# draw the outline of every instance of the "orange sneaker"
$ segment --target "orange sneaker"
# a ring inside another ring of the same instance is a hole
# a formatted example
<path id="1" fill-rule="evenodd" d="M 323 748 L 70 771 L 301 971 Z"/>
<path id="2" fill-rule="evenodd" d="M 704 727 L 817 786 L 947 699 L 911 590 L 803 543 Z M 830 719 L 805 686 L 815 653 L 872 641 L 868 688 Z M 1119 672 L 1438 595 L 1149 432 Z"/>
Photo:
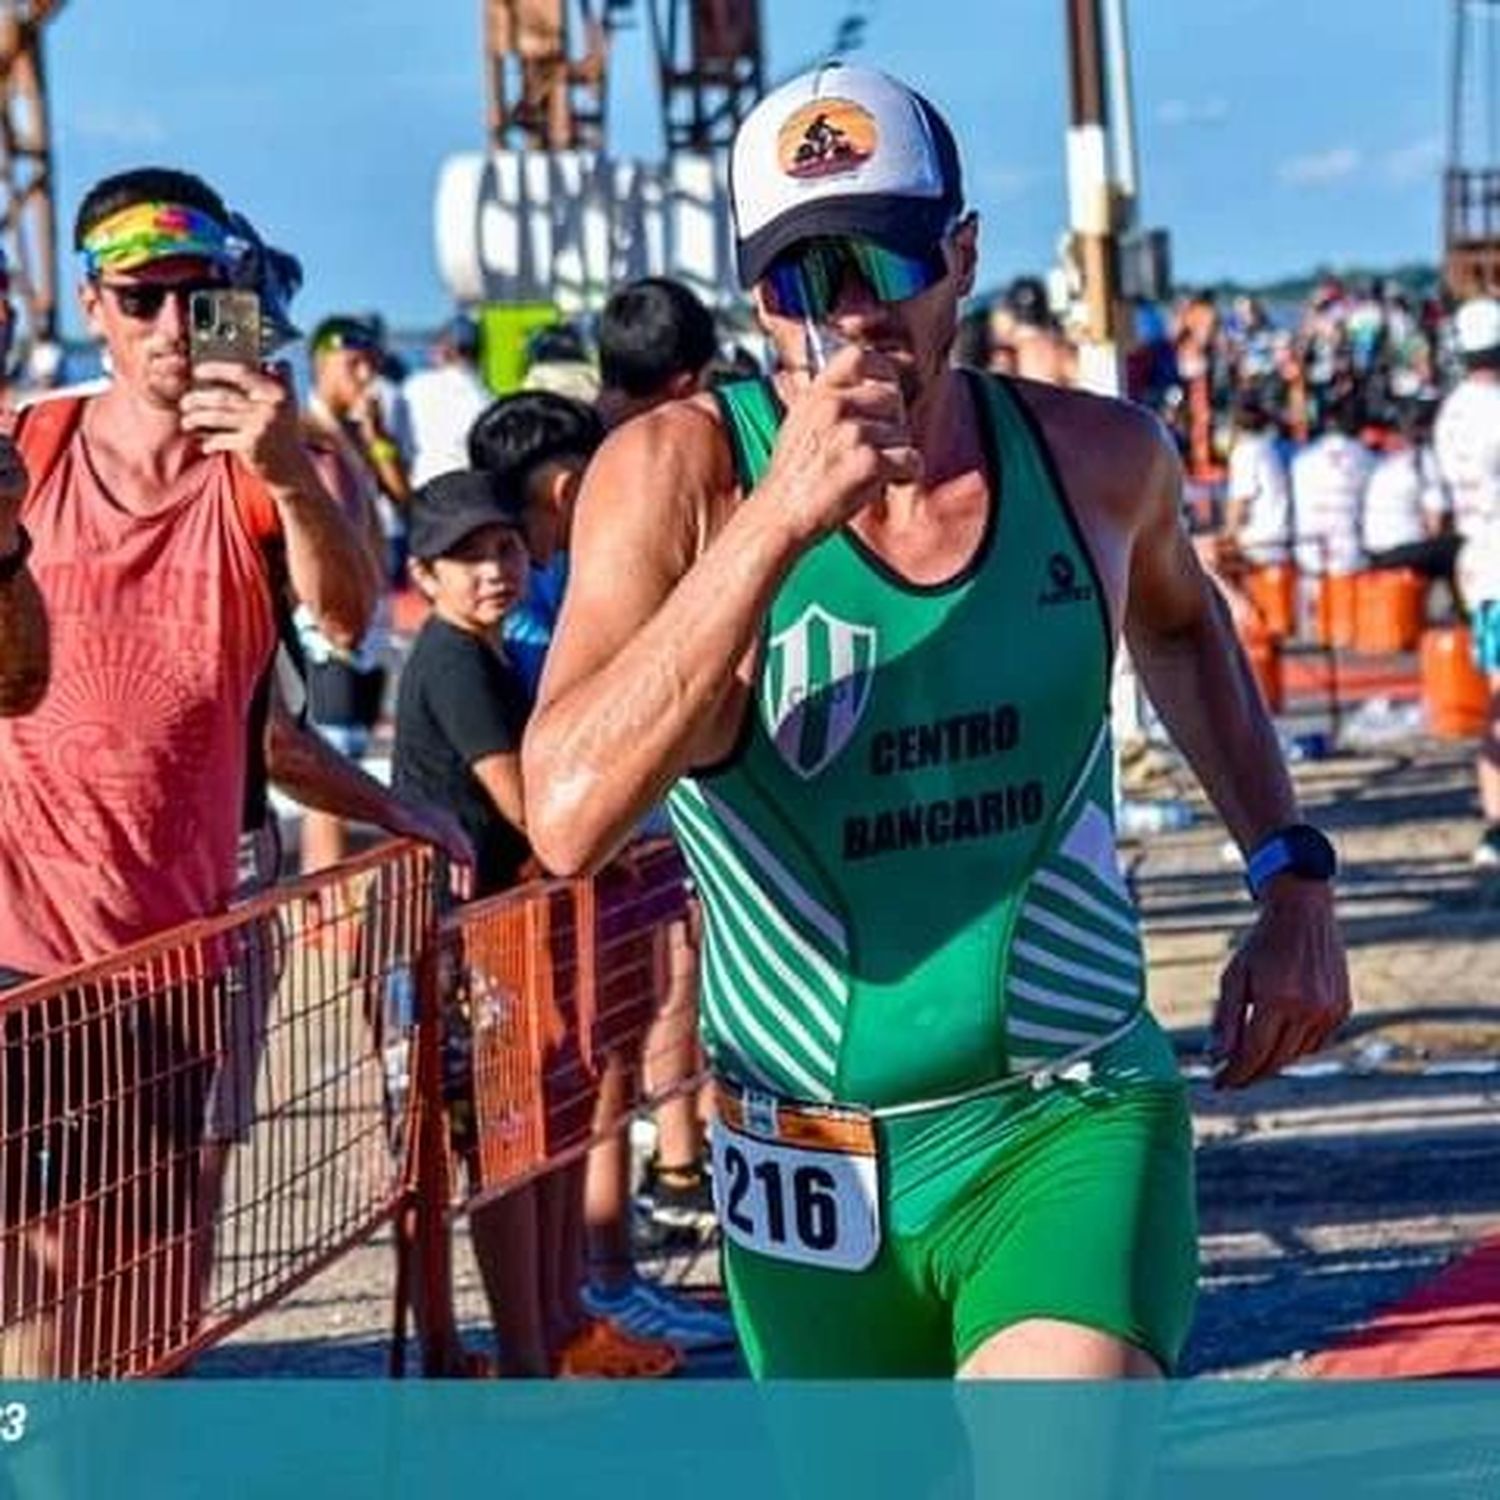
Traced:
<path id="1" fill-rule="evenodd" d="M 682 1366 L 683 1356 L 680 1350 L 664 1342 L 636 1338 L 621 1331 L 604 1319 L 590 1319 L 568 1342 L 557 1357 L 556 1372 L 558 1378 L 593 1379 L 643 1379 L 669 1377 Z"/>

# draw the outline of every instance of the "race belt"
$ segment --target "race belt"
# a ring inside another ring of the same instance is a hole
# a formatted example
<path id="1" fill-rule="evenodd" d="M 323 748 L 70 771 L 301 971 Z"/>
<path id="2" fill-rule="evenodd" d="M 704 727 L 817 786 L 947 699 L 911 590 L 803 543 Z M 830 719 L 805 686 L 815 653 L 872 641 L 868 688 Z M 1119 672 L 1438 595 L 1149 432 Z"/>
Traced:
<path id="1" fill-rule="evenodd" d="M 720 1080 L 714 1086 L 716 1107 L 711 1133 L 714 1203 L 724 1234 L 738 1246 L 770 1258 L 833 1270 L 856 1272 L 868 1268 L 878 1256 L 882 1240 L 877 1137 L 873 1115 L 853 1107 L 800 1105 Z"/>

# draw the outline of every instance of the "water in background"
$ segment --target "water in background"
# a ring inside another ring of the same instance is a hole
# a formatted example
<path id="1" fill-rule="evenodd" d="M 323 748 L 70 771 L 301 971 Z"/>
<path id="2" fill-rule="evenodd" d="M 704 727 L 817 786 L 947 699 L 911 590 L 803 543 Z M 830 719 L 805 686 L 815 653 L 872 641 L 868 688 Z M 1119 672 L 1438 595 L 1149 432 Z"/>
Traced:
<path id="1" fill-rule="evenodd" d="M 59 385 L 71 385 L 95 379 L 103 373 L 99 345 L 85 341 L 66 341 L 64 347 Z M 391 349 L 403 362 L 409 372 L 426 367 L 429 362 L 429 350 L 436 335 L 430 332 L 398 332 L 391 335 Z M 309 364 L 306 342 L 301 340 L 278 353 L 278 358 L 290 364 L 299 399 L 305 399 L 309 384 Z"/>

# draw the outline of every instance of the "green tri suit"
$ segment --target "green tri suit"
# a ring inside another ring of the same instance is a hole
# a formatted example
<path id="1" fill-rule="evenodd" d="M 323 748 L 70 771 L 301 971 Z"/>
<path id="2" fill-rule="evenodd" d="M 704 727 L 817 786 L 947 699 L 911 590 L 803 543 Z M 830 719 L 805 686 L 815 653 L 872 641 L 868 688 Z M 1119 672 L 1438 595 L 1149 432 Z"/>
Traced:
<path id="1" fill-rule="evenodd" d="M 910 584 L 845 530 L 825 538 L 796 561 L 770 605 L 751 704 L 733 755 L 674 786 L 668 803 L 707 917 L 701 1004 L 705 1044 L 716 1073 L 760 1097 L 872 1111 L 879 1142 L 880 1253 L 864 1271 L 823 1269 L 726 1243 L 729 1285 L 747 1354 L 757 1375 L 950 1374 L 989 1334 L 1024 1317 L 1058 1318 L 1106 1330 L 1174 1365 L 1191 1321 L 1197 1266 L 1189 1116 L 1168 1043 L 1146 1011 L 1138 919 L 1116 863 L 1108 708 L 1113 633 L 1102 588 L 1039 431 L 1005 383 L 966 373 L 986 451 L 991 503 L 982 542 L 963 572 L 938 586 Z M 718 393 L 746 494 L 767 469 L 782 411 L 768 384 L 745 381 Z"/>

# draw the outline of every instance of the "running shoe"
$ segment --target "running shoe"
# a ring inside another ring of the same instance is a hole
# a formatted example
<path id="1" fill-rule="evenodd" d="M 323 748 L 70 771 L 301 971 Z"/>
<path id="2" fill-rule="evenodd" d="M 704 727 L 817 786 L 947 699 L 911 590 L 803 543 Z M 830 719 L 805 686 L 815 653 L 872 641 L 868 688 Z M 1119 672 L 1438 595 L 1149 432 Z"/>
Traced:
<path id="1" fill-rule="evenodd" d="M 590 1283 L 581 1293 L 582 1304 L 591 1315 L 607 1319 L 618 1328 L 636 1338 L 665 1342 L 687 1352 L 727 1347 L 735 1343 L 734 1324 L 728 1312 L 635 1275 L 618 1289 L 606 1289 Z"/>
<path id="2" fill-rule="evenodd" d="M 683 1356 L 680 1349 L 662 1340 L 636 1338 L 607 1318 L 594 1318 L 585 1324 L 556 1357 L 556 1375 L 565 1379 L 651 1379 L 669 1377 L 681 1367 Z"/>
<path id="3" fill-rule="evenodd" d="M 1491 824 L 1475 848 L 1471 856 L 1471 864 L 1477 868 L 1500 868 L 1500 824 Z"/>

